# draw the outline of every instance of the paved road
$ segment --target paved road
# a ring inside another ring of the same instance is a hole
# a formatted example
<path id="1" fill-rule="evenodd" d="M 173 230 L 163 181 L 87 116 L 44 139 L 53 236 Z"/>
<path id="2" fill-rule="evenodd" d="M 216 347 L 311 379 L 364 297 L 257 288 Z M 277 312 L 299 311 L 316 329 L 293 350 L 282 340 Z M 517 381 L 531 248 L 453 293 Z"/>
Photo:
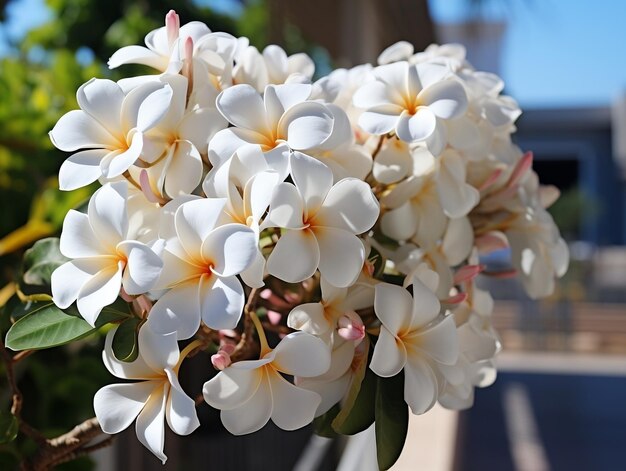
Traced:
<path id="1" fill-rule="evenodd" d="M 474 408 L 461 414 L 462 438 L 457 470 L 462 471 L 500 471 L 524 469 L 514 451 L 520 442 L 539 443 L 539 452 L 548 468 L 554 471 L 601 471 L 626 470 L 626 376 L 608 376 L 511 373 L 502 373 L 492 387 L 478 391 Z M 521 391 L 531 404 L 521 415 L 530 415 L 530 430 L 513 431 L 510 424 L 520 425 L 520 409 L 525 409 L 518 404 L 515 411 L 511 409 L 511 402 L 506 400 L 512 390 Z M 533 466 L 525 466 L 529 470 L 533 470 Z"/>

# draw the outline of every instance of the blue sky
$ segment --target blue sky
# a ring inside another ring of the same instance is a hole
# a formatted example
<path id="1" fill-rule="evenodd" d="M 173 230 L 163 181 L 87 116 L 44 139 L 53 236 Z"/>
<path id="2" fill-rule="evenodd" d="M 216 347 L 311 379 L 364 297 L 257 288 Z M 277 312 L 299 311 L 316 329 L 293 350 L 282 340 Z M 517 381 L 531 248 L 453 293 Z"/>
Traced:
<path id="1" fill-rule="evenodd" d="M 503 40 L 501 73 L 507 85 L 507 92 L 513 96 L 525 107 L 608 105 L 626 89 L 626 0 L 486 0 L 482 18 L 506 22 L 507 26 Z M 0 26 L 0 55 L 6 52 L 6 42 L 1 38 L 10 37 L 17 40 L 29 29 L 43 22 L 49 17 L 43 0 L 12 0 L 8 10 L 9 22 Z M 430 0 L 432 17 L 439 22 L 461 22 L 472 14 L 468 6 L 470 0 Z M 238 4 L 233 0 L 198 0 L 198 3 L 212 5 L 221 11 L 229 12 Z"/>

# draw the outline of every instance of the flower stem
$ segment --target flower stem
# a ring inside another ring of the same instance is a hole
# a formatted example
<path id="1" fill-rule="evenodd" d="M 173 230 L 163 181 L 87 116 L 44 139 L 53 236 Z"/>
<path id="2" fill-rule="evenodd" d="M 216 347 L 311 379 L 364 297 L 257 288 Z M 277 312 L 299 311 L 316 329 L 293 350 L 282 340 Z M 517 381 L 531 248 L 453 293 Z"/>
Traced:
<path id="1" fill-rule="evenodd" d="M 272 350 L 271 349 L 268 344 L 264 329 L 258 317 L 254 311 L 251 311 L 249 315 L 255 326 L 259 338 L 260 346 L 260 358 L 264 357 L 268 353 Z"/>

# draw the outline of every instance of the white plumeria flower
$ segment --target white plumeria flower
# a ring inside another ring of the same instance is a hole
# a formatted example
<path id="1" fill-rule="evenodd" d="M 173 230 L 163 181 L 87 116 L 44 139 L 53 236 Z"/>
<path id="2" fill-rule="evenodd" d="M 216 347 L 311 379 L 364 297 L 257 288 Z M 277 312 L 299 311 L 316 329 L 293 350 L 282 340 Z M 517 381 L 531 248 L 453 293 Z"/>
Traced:
<path id="1" fill-rule="evenodd" d="M 112 384 L 102 388 L 94 395 L 94 411 L 104 433 L 115 434 L 127 429 L 136 418 L 136 434 L 141 443 L 164 463 L 168 460 L 163 451 L 165 434 L 165 420 L 172 431 L 180 435 L 190 435 L 199 425 L 194 400 L 187 395 L 181 387 L 178 380 L 178 370 L 184 358 L 197 344 L 193 343 L 180 354 L 175 334 L 157 335 L 144 326 L 139 333 L 139 357 L 132 362 L 123 362 L 116 359 L 112 350 L 113 338 L 116 328 L 107 334 L 103 356 L 104 364 L 111 374 L 122 379 L 137 380 L 137 382 Z"/>
<path id="2" fill-rule="evenodd" d="M 289 170 L 289 149 L 305 151 L 322 145 L 332 134 L 334 122 L 334 114 L 323 104 L 307 100 L 311 94 L 312 85 L 302 84 L 268 85 L 262 97 L 251 85 L 239 84 L 225 90 L 217 98 L 217 108 L 227 120 L 235 126 L 218 132 L 209 145 L 209 159 L 214 166 L 219 166 L 231 157 L 241 147 L 249 145 L 260 146 L 269 167 L 277 171 L 283 179 Z"/>
<path id="3" fill-rule="evenodd" d="M 372 371 L 382 377 L 393 377 L 403 370 L 405 375 L 404 398 L 414 414 L 421 414 L 429 410 L 437 400 L 440 388 L 440 365 L 453 365 L 457 363 L 459 351 L 457 334 L 453 316 L 449 315 L 440 316 L 440 303 L 433 291 L 437 286 L 428 286 L 422 281 L 427 281 L 431 285 L 437 277 L 430 276 L 428 280 L 414 279 L 412 297 L 406 290 L 399 286 L 382 283 L 376 286 L 374 310 L 382 324 L 370 365 Z"/>
<path id="4" fill-rule="evenodd" d="M 310 333 L 319 337 L 331 344 L 338 336 L 333 334 L 336 329 L 341 318 L 345 316 L 350 311 L 354 311 L 372 306 L 374 290 L 369 285 L 358 283 L 349 288 L 338 288 L 330 284 L 322 277 L 321 282 L 321 301 L 317 303 L 309 303 L 301 304 L 292 309 L 287 318 L 287 325 L 294 329 Z"/>
<path id="5" fill-rule="evenodd" d="M 439 281 L 436 293 L 441 300 L 447 298 L 453 285 L 453 273 L 451 267 L 459 266 L 468 258 L 473 248 L 474 238 L 472 227 L 467 217 L 449 220 L 445 231 L 440 240 L 435 243 L 419 244 L 407 243 L 400 247 L 391 257 L 396 263 L 396 268 L 402 273 L 406 274 L 405 286 L 411 284 L 414 276 L 424 262 L 439 275 Z"/>
<path id="6" fill-rule="evenodd" d="M 159 121 L 144 134 L 144 146 L 141 158 L 141 164 L 132 168 L 130 172 L 136 181 L 142 181 L 141 172 L 147 172 L 147 181 L 142 182 L 142 186 L 148 186 L 153 193 L 161 197 L 166 195 L 173 198 L 182 194 L 189 194 L 201 183 L 203 172 L 201 153 L 205 151 L 211 138 L 220 130 L 227 126 L 226 122 L 215 108 L 197 108 L 186 110 L 187 79 L 179 75 L 161 77 L 161 80 L 171 88 L 172 94 L 167 111 Z"/>
<path id="7" fill-rule="evenodd" d="M 268 259 L 267 268 L 269 273 L 285 281 L 292 282 L 302 281 L 312 276 L 318 268 L 323 278 L 335 287 L 346 287 L 352 285 L 360 274 L 365 258 L 365 250 L 362 241 L 356 236 L 369 230 L 377 220 L 379 212 L 378 202 L 367 184 L 357 179 L 347 178 L 332 186 L 333 176 L 329 167 L 310 157 L 295 151 L 291 159 L 291 175 L 295 184 L 281 183 L 275 189 L 269 213 L 262 227 L 279 227 L 285 229 Z"/>
<path id="8" fill-rule="evenodd" d="M 241 273 L 243 281 L 250 287 L 259 288 L 264 285 L 263 279 L 265 274 L 265 268 L 266 262 L 259 245 L 260 223 L 268 208 L 274 189 L 280 180 L 277 172 L 269 170 L 259 172 L 246 180 L 241 180 L 236 176 L 243 174 L 239 160 L 235 157 L 225 162 L 220 168 L 214 168 L 207 176 L 203 184 L 204 193 L 209 197 L 226 198 L 226 205 L 224 209 L 225 215 L 229 222 L 243 224 L 251 228 L 255 233 L 257 240 L 257 250 L 253 261 L 250 267 Z"/>
<path id="9" fill-rule="evenodd" d="M 221 410 L 221 420 L 226 429 L 236 435 L 251 433 L 260 429 L 271 419 L 280 429 L 293 430 L 303 427 L 311 422 L 321 401 L 320 395 L 312 391 L 295 386 L 284 378 L 283 374 L 301 377 L 315 377 L 323 374 L 330 368 L 330 352 L 324 341 L 302 331 L 286 335 L 273 350 L 267 347 L 267 343 L 261 333 L 261 352 L 259 360 L 240 361 L 226 368 L 203 386 L 203 394 L 206 402 L 213 407 Z"/>
<path id="10" fill-rule="evenodd" d="M 249 267 L 257 251 L 256 236 L 253 230 L 241 224 L 221 224 L 226 200 L 201 198 L 185 202 L 176 210 L 175 217 L 176 238 L 168 239 L 163 253 L 164 269 L 156 288 L 170 290 L 161 296 L 150 312 L 147 325 L 157 333 L 177 332 L 178 339 L 188 339 L 197 332 L 201 320 L 209 327 L 217 330 L 235 328 L 240 318 L 244 304 L 244 290 L 236 276 Z"/>
<path id="11" fill-rule="evenodd" d="M 354 95 L 354 105 L 365 110 L 359 118 L 359 124 L 366 132 L 377 135 L 383 135 L 394 131 L 399 138 L 407 142 L 415 142 L 427 140 L 434 134 L 438 126 L 438 119 L 448 120 L 460 117 L 467 109 L 467 97 L 464 89 L 460 82 L 450 76 L 450 70 L 443 66 L 432 64 L 411 65 L 406 62 L 398 62 L 374 68 L 373 73 L 377 80 L 363 85 Z"/>
<path id="12" fill-rule="evenodd" d="M 128 232 L 129 226 L 127 212 L 127 182 L 120 182 L 106 185 L 95 192 L 89 203 L 87 215 L 74 210 L 69 211 L 64 221 L 60 242 L 61 253 L 72 260 L 58 267 L 53 273 L 51 279 L 53 299 L 56 305 L 63 310 L 76 301 L 79 312 L 90 325 L 94 325 L 102 309 L 116 300 L 122 287 L 127 294 L 134 295 L 143 294 L 153 288 L 160 275 L 163 265 L 159 256 L 148 246 L 134 239 L 134 235 Z"/>
<path id="13" fill-rule="evenodd" d="M 113 69 L 125 64 L 140 64 L 148 66 L 169 74 L 177 74 L 183 66 L 183 50 L 185 38 L 191 38 L 195 44 L 203 37 L 212 32 L 204 23 L 193 21 L 181 27 L 179 17 L 173 9 L 165 17 L 165 26 L 152 31 L 146 35 L 145 40 L 146 47 L 134 45 L 124 47 L 114 53 L 108 61 L 109 68 Z"/>
<path id="14" fill-rule="evenodd" d="M 364 367 L 363 363 L 368 361 L 366 347 L 369 341 L 365 341 L 356 346 L 353 342 L 337 339 L 333 346 L 333 350 L 331 354 L 331 362 L 329 370 L 325 373 L 318 376 L 307 378 L 296 377 L 296 383 L 298 387 L 317 392 L 322 398 L 315 415 L 319 416 L 325 413 L 345 397 L 350 387 L 355 376 L 355 372 Z"/>
<path id="15" fill-rule="evenodd" d="M 278 45 L 267 45 L 262 54 L 253 46 L 249 46 L 239 53 L 237 63 L 233 71 L 234 80 L 239 84 L 248 84 L 254 87 L 258 92 L 262 93 L 267 85 L 271 84 L 298 83 L 309 83 L 316 69 L 313 60 L 304 53 L 298 53 L 290 56 Z"/>
<path id="16" fill-rule="evenodd" d="M 173 92 L 167 83 L 149 83 L 135 89 L 125 95 L 119 85 L 109 80 L 92 79 L 80 87 L 77 93 L 77 101 L 82 110 L 73 110 L 62 116 L 50 133 L 50 138 L 56 147 L 64 151 L 75 151 L 81 149 L 87 149 L 72 155 L 63 164 L 59 172 L 59 182 L 61 190 L 72 190 L 89 184 L 102 177 L 113 178 L 122 174 L 134 164 L 144 151 L 144 134 L 158 123 L 168 111 Z"/>

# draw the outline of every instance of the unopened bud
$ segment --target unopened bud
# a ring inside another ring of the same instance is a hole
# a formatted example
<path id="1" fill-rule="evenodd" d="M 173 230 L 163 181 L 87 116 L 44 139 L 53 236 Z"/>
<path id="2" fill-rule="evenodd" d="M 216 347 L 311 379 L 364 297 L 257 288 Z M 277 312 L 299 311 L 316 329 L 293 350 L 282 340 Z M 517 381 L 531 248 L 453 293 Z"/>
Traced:
<path id="1" fill-rule="evenodd" d="M 215 354 L 211 356 L 211 362 L 213 366 L 217 369 L 221 371 L 228 367 L 231 363 L 230 355 L 225 352 L 220 350 Z"/>
<path id="2" fill-rule="evenodd" d="M 180 26 L 180 19 L 178 15 L 174 10 L 170 10 L 167 14 L 165 18 L 165 22 L 168 42 L 170 49 L 174 43 L 179 36 Z"/>
<path id="3" fill-rule="evenodd" d="M 360 343 L 360 341 L 365 337 L 365 327 L 360 317 L 355 311 L 347 311 L 338 321 L 338 327 L 337 332 L 342 338 Z"/>
<path id="4" fill-rule="evenodd" d="M 480 272 L 484 270 L 485 266 L 483 265 L 466 265 L 457 270 L 454 276 L 454 280 L 453 281 L 455 285 L 470 281 L 477 276 Z"/>

